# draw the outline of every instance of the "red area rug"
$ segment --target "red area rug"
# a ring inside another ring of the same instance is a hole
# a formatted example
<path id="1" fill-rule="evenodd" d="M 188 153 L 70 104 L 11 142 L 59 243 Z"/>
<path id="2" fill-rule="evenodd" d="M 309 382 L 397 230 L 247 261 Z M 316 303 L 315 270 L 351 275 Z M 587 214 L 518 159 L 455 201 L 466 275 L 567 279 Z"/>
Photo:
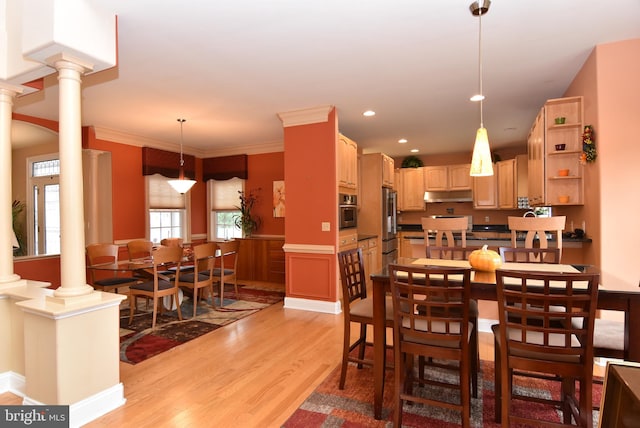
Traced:
<path id="1" fill-rule="evenodd" d="M 338 388 L 340 370 L 338 366 L 290 417 L 283 426 L 284 428 L 343 427 L 389 427 L 393 418 L 393 371 L 386 371 L 382 420 L 375 420 L 373 416 L 373 377 L 371 368 L 357 369 L 355 365 L 349 365 L 344 391 Z M 472 400 L 471 427 L 500 427 L 494 420 L 495 411 L 494 400 L 494 365 L 492 361 L 481 361 L 481 379 L 479 379 L 479 398 Z M 460 413 L 439 407 L 417 404 L 409 405 L 404 403 L 403 427 L 411 427 L 450 428 L 460 426 Z M 524 380 L 516 377 L 513 382 L 519 390 L 529 395 L 546 396 L 559 396 L 559 389 L 555 388 L 556 383 L 548 381 L 535 379 Z M 533 415 L 538 419 L 561 421 L 561 413 L 547 406 L 517 401 L 516 405 L 522 415 L 529 417 Z M 425 387 L 421 393 L 427 396 L 447 397 L 453 402 L 459 402 L 458 394 L 454 392 L 450 393 L 445 388 Z M 602 385 L 594 385 L 593 392 L 594 403 L 600 403 Z M 435 375 L 442 379 L 452 376 L 444 370 Z M 594 411 L 594 426 L 597 426 L 598 413 Z"/>
<path id="2" fill-rule="evenodd" d="M 151 329 L 152 317 L 151 308 L 147 309 L 143 299 L 139 299 L 133 322 L 129 325 L 129 304 L 126 300 L 121 307 L 120 314 L 120 357 L 121 361 L 133 364 L 138 363 L 205 334 L 253 314 L 284 299 L 284 292 L 252 286 L 239 285 L 237 296 L 232 285 L 225 289 L 224 307 L 221 308 L 219 298 L 215 297 L 217 309 L 212 308 L 210 299 L 205 302 L 199 300 L 195 319 L 192 317 L 193 311 L 193 300 L 185 296 L 180 306 L 183 319 L 179 320 L 176 310 L 169 311 L 165 309 L 162 314 L 158 314 L 155 328 Z"/>

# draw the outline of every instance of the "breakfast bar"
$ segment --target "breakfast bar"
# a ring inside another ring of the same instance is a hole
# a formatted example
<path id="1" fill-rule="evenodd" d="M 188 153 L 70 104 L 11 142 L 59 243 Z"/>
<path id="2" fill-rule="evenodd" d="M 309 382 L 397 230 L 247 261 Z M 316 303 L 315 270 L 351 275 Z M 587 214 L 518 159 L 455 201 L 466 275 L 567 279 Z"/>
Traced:
<path id="1" fill-rule="evenodd" d="M 374 361 L 373 365 L 374 377 L 374 415 L 376 419 L 381 419 L 385 369 L 386 330 L 385 325 L 385 294 L 390 291 L 389 269 L 385 267 L 380 271 L 371 275 L 373 286 L 373 301 Z M 640 330 L 629 328 L 633 325 L 640 325 L 640 292 L 611 290 L 601 285 L 598 292 L 598 308 L 625 312 L 625 343 L 628 348 L 629 360 L 640 363 Z M 471 281 L 471 299 L 497 301 L 497 296 L 495 281 L 495 273 L 473 271 Z M 412 265 L 419 264 L 423 265 L 447 263 L 460 263 L 460 267 L 469 267 L 468 262 L 464 261 L 450 261 L 408 258 L 398 258 L 396 263 L 402 265 Z M 597 267 L 580 265 L 555 265 L 554 269 L 562 270 L 565 266 L 567 270 L 589 272 L 597 271 Z M 540 270 L 541 265 L 531 266 L 527 263 L 505 263 L 502 268 L 517 265 L 518 270 Z"/>

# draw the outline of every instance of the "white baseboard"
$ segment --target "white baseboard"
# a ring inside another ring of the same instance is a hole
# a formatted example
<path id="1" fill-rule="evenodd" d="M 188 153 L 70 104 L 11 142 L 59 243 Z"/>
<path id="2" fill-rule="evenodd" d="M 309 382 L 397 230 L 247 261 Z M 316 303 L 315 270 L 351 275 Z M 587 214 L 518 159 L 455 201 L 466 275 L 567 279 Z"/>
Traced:
<path id="1" fill-rule="evenodd" d="M 0 393 L 4 393 L 8 392 L 16 395 L 24 398 L 25 384 L 25 377 L 17 373 L 10 371 L 0 374 Z"/>
<path id="2" fill-rule="evenodd" d="M 295 309 L 334 314 L 342 313 L 340 301 L 332 302 L 308 299 L 285 297 L 284 302 L 284 308 L 289 309 Z"/>
<path id="3" fill-rule="evenodd" d="M 125 404 L 126 400 L 124 397 L 123 383 L 120 383 L 116 385 L 78 402 L 70 405 L 69 410 L 69 424 L 70 428 L 74 428 L 83 426 L 96 419 Z M 23 405 L 41 405 L 45 404 L 24 396 Z"/>

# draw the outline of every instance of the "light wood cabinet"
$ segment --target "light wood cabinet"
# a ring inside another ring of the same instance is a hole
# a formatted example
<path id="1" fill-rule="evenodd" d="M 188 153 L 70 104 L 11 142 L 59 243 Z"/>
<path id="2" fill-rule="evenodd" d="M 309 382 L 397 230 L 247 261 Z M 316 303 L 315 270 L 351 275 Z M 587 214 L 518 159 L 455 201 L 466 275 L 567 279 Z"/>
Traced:
<path id="1" fill-rule="evenodd" d="M 528 190 L 528 164 L 526 155 L 518 155 L 513 159 L 497 162 L 495 170 L 497 171 L 498 179 L 498 207 L 501 209 L 509 209 L 528 208 L 519 205 L 520 198 L 526 198 Z"/>
<path id="2" fill-rule="evenodd" d="M 357 165 L 357 144 L 352 140 L 339 133 L 338 142 L 338 186 L 346 188 L 353 189 L 357 189 L 357 174 L 358 170 Z"/>
<path id="3" fill-rule="evenodd" d="M 382 169 L 382 183 L 383 187 L 394 188 L 394 181 L 395 176 L 394 161 L 391 157 L 381 153 L 383 166 Z"/>
<path id="4" fill-rule="evenodd" d="M 424 173 L 424 185 L 425 191 L 448 191 L 471 190 L 472 186 L 472 181 L 469 174 L 470 170 L 470 164 L 460 164 L 458 165 L 434 166 L 423 167 Z"/>
<path id="5" fill-rule="evenodd" d="M 546 180 L 545 197 L 547 205 L 582 205 L 584 201 L 584 190 L 583 167 L 579 160 L 582 149 L 583 115 L 583 97 L 570 97 L 548 100 L 545 104 L 545 128 L 546 132 L 545 143 L 546 156 L 545 173 Z M 555 124 L 555 118 L 565 117 L 565 124 Z M 564 145 L 564 150 L 558 150 L 557 145 Z M 562 170 L 568 170 L 568 175 L 561 174 Z M 563 200 L 566 196 L 569 200 Z"/>
<path id="6" fill-rule="evenodd" d="M 472 182 L 470 174 L 470 164 L 461 164 L 459 165 L 452 165 L 448 166 L 449 190 L 453 191 L 462 190 L 472 190 Z"/>
<path id="7" fill-rule="evenodd" d="M 497 190 L 498 185 L 496 170 L 494 169 L 494 176 L 473 177 L 473 205 L 475 209 L 498 209 Z"/>
<path id="8" fill-rule="evenodd" d="M 421 232 L 398 232 L 397 236 L 398 242 L 398 257 L 412 257 L 412 248 L 410 242 L 410 240 L 406 238 L 411 235 L 419 235 Z"/>
<path id="9" fill-rule="evenodd" d="M 370 279 L 370 275 L 375 272 L 379 271 L 381 268 L 378 262 L 378 255 L 377 238 L 368 238 L 370 239 L 365 239 L 358 242 L 358 247 L 362 250 L 363 260 L 366 276 L 367 276 L 366 281 L 369 288 L 370 288 L 372 284 L 372 280 Z"/>
<path id="10" fill-rule="evenodd" d="M 425 209 L 424 196 L 424 168 L 399 168 L 399 183 L 397 183 L 398 193 L 398 209 L 401 211 L 422 211 Z"/>
<path id="11" fill-rule="evenodd" d="M 338 250 L 342 251 L 350 249 L 357 248 L 358 242 L 358 234 L 356 229 L 344 229 L 339 232 L 339 241 Z"/>
<path id="12" fill-rule="evenodd" d="M 543 107 L 538 114 L 530 131 L 527 141 L 528 171 L 528 194 L 529 204 L 532 206 L 544 205 L 545 200 L 544 195 L 545 184 L 544 169 L 544 123 L 545 111 Z"/>

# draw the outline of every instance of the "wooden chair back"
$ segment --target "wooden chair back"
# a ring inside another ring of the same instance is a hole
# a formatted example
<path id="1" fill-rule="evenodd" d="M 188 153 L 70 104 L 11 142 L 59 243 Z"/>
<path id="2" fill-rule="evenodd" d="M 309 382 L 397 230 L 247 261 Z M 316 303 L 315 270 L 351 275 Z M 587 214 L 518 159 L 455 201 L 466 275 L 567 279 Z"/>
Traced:
<path id="1" fill-rule="evenodd" d="M 212 302 L 212 306 L 215 307 L 215 301 L 213 292 L 214 270 L 214 259 L 216 251 L 216 243 L 205 243 L 193 247 L 194 268 L 192 271 L 180 274 L 179 279 L 178 286 L 188 288 L 193 291 L 193 317 L 196 316 L 199 294 L 203 289 L 208 288 L 211 295 Z"/>
<path id="2" fill-rule="evenodd" d="M 442 218 L 422 217 L 422 226 L 424 234 L 425 246 L 429 246 L 429 232 L 435 232 L 435 245 L 440 247 L 445 246 L 453 247 L 455 246 L 466 247 L 466 234 L 468 226 L 468 221 L 466 217 Z M 460 244 L 457 246 L 454 238 L 454 233 L 461 233 Z M 443 243 L 446 238 L 446 244 Z"/>
<path id="3" fill-rule="evenodd" d="M 496 340 L 496 385 L 503 385 L 496 393 L 497 417 L 502 420 L 503 426 L 508 426 L 512 423 L 530 424 L 532 420 L 512 415 L 512 398 L 527 399 L 512 390 L 512 376 L 515 371 L 522 376 L 554 375 L 563 382 L 560 397 L 573 397 L 568 400 L 551 399 L 542 401 L 566 410 L 563 414 L 564 422 L 571 421 L 573 411 L 577 415 L 578 425 L 583 426 L 592 419 L 593 337 L 597 303 L 598 274 L 525 272 L 497 269 L 496 275 L 499 315 L 499 325 L 495 326 Z M 580 400 L 575 402 L 575 380 L 580 382 Z M 556 320 L 561 320 L 560 328 Z"/>
<path id="4" fill-rule="evenodd" d="M 132 240 L 127 243 L 127 247 L 129 255 L 129 260 L 131 260 L 143 258 L 147 258 L 151 256 L 153 249 L 153 242 L 146 240 Z"/>
<path id="5" fill-rule="evenodd" d="M 117 261 L 119 248 L 116 244 L 106 243 L 95 243 L 87 246 L 86 251 L 89 265 L 92 265 L 104 263 L 112 263 Z"/>
<path id="6" fill-rule="evenodd" d="M 119 276 L 117 271 L 111 272 L 101 272 L 94 269 L 89 269 L 90 273 L 90 283 L 96 289 L 103 291 L 109 291 L 113 290 L 117 293 L 119 287 L 124 287 L 135 283 L 136 279 L 129 276 Z M 110 243 L 96 243 L 86 246 L 87 261 L 89 266 L 99 264 L 114 263 L 118 261 L 119 248 L 118 245 Z"/>
<path id="7" fill-rule="evenodd" d="M 175 237 L 171 237 L 173 238 L 165 238 L 161 240 L 161 245 L 164 246 L 175 246 L 182 247 L 183 245 L 183 238 Z"/>
<path id="8" fill-rule="evenodd" d="M 405 266 L 391 264 L 389 267 L 394 316 L 394 359 L 396 373 L 394 389 L 396 411 L 393 426 L 402 426 L 402 401 L 408 401 L 451 408 L 461 412 L 462 426 L 469 426 L 471 387 L 470 381 L 471 362 L 474 357 L 471 353 L 470 341 L 472 326 L 469 319 L 470 269 L 457 268 Z M 420 383 L 432 384 L 457 390 L 460 395 L 459 404 L 453 404 L 449 401 L 443 402 L 433 397 L 428 399 L 418 393 L 413 395 L 410 382 L 413 383 L 412 374 L 408 374 L 408 368 L 413 367 L 413 356 L 443 360 L 458 361 L 459 381 L 450 384 L 442 381 L 433 382 L 421 377 Z"/>
<path id="9" fill-rule="evenodd" d="M 526 248 L 534 248 L 534 240 L 537 235 L 539 242 L 539 248 L 549 248 L 548 241 L 546 234 L 549 232 L 556 235 L 556 247 L 559 251 L 559 260 L 561 260 L 562 252 L 562 232 L 565 228 L 566 216 L 542 217 L 524 217 L 508 216 L 508 226 L 511 231 L 511 239 L 512 247 L 517 247 L 517 240 L 518 232 L 526 232 L 524 246 Z"/>
<path id="10" fill-rule="evenodd" d="M 461 260 L 467 260 L 472 251 L 482 248 L 480 247 L 453 247 L 431 246 L 426 246 L 426 257 L 434 259 Z"/>
<path id="11" fill-rule="evenodd" d="M 557 248 L 526 248 L 520 247 L 516 248 L 510 247 L 500 247 L 499 250 L 502 262 L 514 262 L 537 263 L 543 263 L 556 264 L 560 263 L 560 250 Z"/>
<path id="12" fill-rule="evenodd" d="M 355 301 L 367 298 L 366 277 L 362 249 L 358 247 L 353 249 L 345 250 L 338 253 L 338 260 L 340 277 L 342 289 L 344 312 L 346 317 L 348 317 L 350 304 Z"/>

